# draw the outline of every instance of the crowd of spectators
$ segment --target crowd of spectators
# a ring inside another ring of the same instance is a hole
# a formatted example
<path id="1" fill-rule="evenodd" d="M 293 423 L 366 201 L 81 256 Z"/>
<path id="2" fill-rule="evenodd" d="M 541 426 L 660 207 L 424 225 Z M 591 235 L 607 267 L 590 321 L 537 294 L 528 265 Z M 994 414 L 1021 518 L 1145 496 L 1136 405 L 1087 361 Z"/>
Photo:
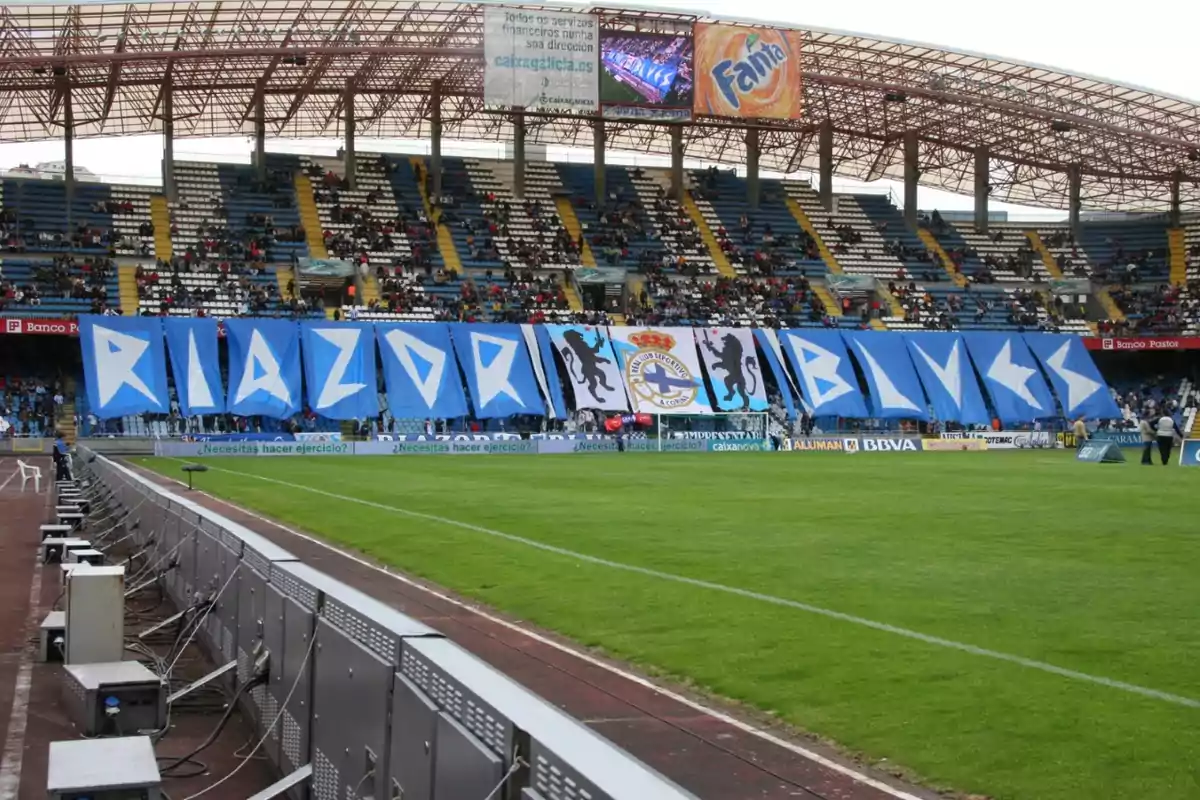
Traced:
<path id="1" fill-rule="evenodd" d="M 339 230 L 323 230 L 322 235 L 327 252 L 333 257 L 350 261 L 357 265 L 371 263 L 370 253 L 401 253 L 391 259 L 391 267 L 423 268 L 432 266 L 432 256 L 436 249 L 436 231 L 425 210 L 406 203 L 398 208 L 389 203 L 383 204 L 382 193 L 377 190 L 367 191 L 362 205 L 342 201 L 346 180 L 330 171 L 321 176 L 320 168 L 313 164 L 309 170 L 322 178 L 314 192 L 314 199 L 319 205 L 329 205 L 329 222 Z M 406 247 L 398 247 L 402 236 L 407 243 Z M 344 225 L 350 226 L 350 230 L 341 230 Z"/>
<path id="2" fill-rule="evenodd" d="M 1184 329 L 1200 326 L 1200 282 L 1193 282 L 1185 286 L 1164 284 L 1143 288 L 1125 286 L 1111 289 L 1110 295 L 1125 316 L 1122 321 L 1108 320 L 1099 323 L 1099 330 L 1103 335 L 1122 336 L 1175 334 Z"/>
<path id="3" fill-rule="evenodd" d="M 282 301 L 276 281 L 254 281 L 253 277 L 266 274 L 266 265 L 260 262 L 249 263 L 233 261 L 205 262 L 178 257 L 169 262 L 159 261 L 153 266 L 137 266 L 135 273 L 139 301 L 150 301 L 142 304 L 142 316 L 164 316 L 185 314 L 192 316 L 263 316 L 279 312 L 303 314 L 309 310 L 307 302 L 293 293 L 294 300 Z M 189 280 L 191 276 L 212 276 L 215 280 Z"/>
<path id="4" fill-rule="evenodd" d="M 517 271 L 510 267 L 504 271 L 502 280 L 497 280 L 490 269 L 477 278 L 470 277 L 459 282 L 456 273 L 440 270 L 433 276 L 396 269 L 391 272 L 382 268 L 377 270 L 376 277 L 381 297 L 364 305 L 365 311 L 376 313 L 410 314 L 430 311 L 436 321 L 465 322 L 504 322 L 526 324 L 563 321 L 570 305 L 556 273 L 538 275 L 528 268 Z M 430 286 L 452 286 L 456 291 L 429 291 Z M 352 319 L 358 315 L 357 308 L 351 308 L 349 313 Z"/>
<path id="5" fill-rule="evenodd" d="M 3 266 L 0 264 L 0 312 L 9 307 L 38 307 L 46 300 L 60 299 L 88 301 L 87 313 L 115 315 L 119 313 L 119 309 L 110 304 L 107 284 L 115 269 L 113 261 L 106 257 L 57 256 L 47 261 L 36 263 L 32 269 L 32 280 L 19 281 L 4 275 Z"/>
<path id="6" fill-rule="evenodd" d="M 750 325 L 777 328 L 805 321 L 835 326 L 836 322 L 828 313 L 823 303 L 805 277 L 755 279 L 745 276 L 704 281 L 694 279 L 674 279 L 665 275 L 657 274 L 649 276 L 641 294 L 631 302 L 631 309 L 627 317 L 629 324 L 643 325 L 698 324 L 736 327 Z"/>
<path id="7" fill-rule="evenodd" d="M 794 254 L 798 252 L 807 260 L 817 260 L 821 258 L 817 244 L 811 235 L 802 230 L 794 236 L 786 233 L 777 233 L 769 223 L 764 223 L 761 227 L 746 213 L 739 217 L 737 229 L 732 237 L 724 225 L 719 225 L 715 233 L 719 245 L 731 264 L 741 267 L 746 274 L 753 277 L 772 277 L 781 271 L 796 269 Z"/>
<path id="8" fill-rule="evenodd" d="M 921 326 L 929 330 L 955 330 L 958 326 L 958 313 L 962 311 L 961 295 L 953 294 L 940 303 L 927 291 L 919 287 L 912 280 L 907 283 L 890 281 L 887 288 L 902 306 L 905 323 Z"/>
<path id="9" fill-rule="evenodd" d="M 45 251 L 57 251 L 104 250 L 111 256 L 116 255 L 118 251 L 137 254 L 148 254 L 151 245 L 139 239 L 125 237 L 119 230 L 79 223 L 68 229 L 64 224 L 64 230 L 37 230 L 37 221 L 30 218 L 20 218 L 16 210 L 5 207 L 0 213 L 0 238 L 6 251 L 10 253 L 21 253 Z M 146 222 L 139 229 L 139 236 L 153 236 L 153 226 Z"/>
<path id="10" fill-rule="evenodd" d="M 30 436 L 52 432 L 65 402 L 64 387 L 61 381 L 32 378 L 0 378 L 0 437 Z"/>

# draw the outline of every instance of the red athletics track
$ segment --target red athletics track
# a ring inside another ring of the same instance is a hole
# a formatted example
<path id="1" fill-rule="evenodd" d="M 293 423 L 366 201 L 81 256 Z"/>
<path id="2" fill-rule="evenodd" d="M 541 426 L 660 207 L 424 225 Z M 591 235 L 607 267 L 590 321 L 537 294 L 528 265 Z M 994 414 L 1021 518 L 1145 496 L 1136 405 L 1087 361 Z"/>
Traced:
<path id="1" fill-rule="evenodd" d="M 180 483 L 131 464 L 147 478 L 225 516 L 279 544 L 310 565 L 435 628 L 459 644 L 705 800 L 925 800 L 938 794 L 902 785 L 894 779 L 853 766 L 815 744 L 760 733 L 723 712 L 688 701 L 681 692 L 659 690 L 647 680 L 576 651 L 549 636 L 523 629 L 491 612 L 457 601 L 442 591 L 388 572 L 356 555 L 349 554 L 224 501 L 196 491 L 188 493 Z"/>

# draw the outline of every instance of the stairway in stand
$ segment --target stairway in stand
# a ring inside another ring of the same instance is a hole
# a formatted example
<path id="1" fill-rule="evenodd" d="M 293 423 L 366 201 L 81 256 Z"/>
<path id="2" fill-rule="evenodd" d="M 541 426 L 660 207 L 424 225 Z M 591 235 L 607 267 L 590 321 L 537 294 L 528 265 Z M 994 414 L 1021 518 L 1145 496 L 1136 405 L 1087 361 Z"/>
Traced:
<path id="1" fill-rule="evenodd" d="M 1028 230 L 1024 232 L 1029 241 L 1034 252 L 1038 254 L 1045 268 L 1053 280 L 1060 280 L 1063 278 L 1063 274 L 1053 256 L 1045 245 L 1039 234 L 1036 230 Z"/>
<path id="2" fill-rule="evenodd" d="M 413 156 L 410 160 L 416 178 L 416 182 L 428 218 L 435 222 L 438 250 L 442 257 L 445 270 L 457 274 L 462 275 L 462 263 L 452 234 L 449 228 L 441 222 L 440 214 L 435 216 L 428 194 L 425 177 L 427 169 L 425 162 L 422 158 Z"/>
<path id="3" fill-rule="evenodd" d="M 297 210 L 306 235 L 306 241 L 310 257 L 316 259 L 328 259 L 328 253 L 324 244 L 323 231 L 314 198 L 312 184 L 309 178 L 305 173 L 299 171 L 295 173 L 294 182 L 297 204 Z"/>
<path id="4" fill-rule="evenodd" d="M 568 198 L 564 196 L 556 196 L 554 200 L 557 212 L 568 234 L 576 241 L 581 243 L 580 259 L 583 266 L 594 269 L 597 265 L 591 247 L 582 234 L 582 228 L 577 215 Z"/>
<path id="5" fill-rule="evenodd" d="M 136 316 L 139 311 L 139 301 L 136 277 L 136 266 L 119 266 L 118 271 L 119 303 L 123 316 Z"/>
<path id="6" fill-rule="evenodd" d="M 945 270 L 958 287 L 967 287 L 967 280 L 960 272 L 954 269 L 952 260 L 935 236 L 928 230 L 924 228 L 918 228 L 916 232 L 918 236 L 925 245 L 928 251 L 934 254 Z"/>
<path id="7" fill-rule="evenodd" d="M 281 266 L 277 266 L 275 270 L 280 298 L 285 301 L 291 301 L 295 299 L 294 283 L 295 279 L 295 272 L 289 267 Z"/>
<path id="8" fill-rule="evenodd" d="M 831 273 L 838 274 L 844 273 L 843 269 L 832 252 L 828 247 L 804 210 L 793 197 L 787 196 L 786 201 L 787 207 L 801 228 L 812 237 L 816 244 L 821 258 Z"/>
<path id="9" fill-rule="evenodd" d="M 574 312 L 580 312 L 584 310 L 583 305 L 578 293 L 568 279 L 565 277 L 561 279 L 561 284 L 570 309 Z"/>
<path id="10" fill-rule="evenodd" d="M 173 248 L 171 234 L 171 226 L 169 206 L 166 197 L 162 195 L 153 195 L 150 200 L 150 206 L 151 220 L 154 230 L 155 258 L 161 261 L 169 262 L 173 255 Z"/>
<path id="11" fill-rule="evenodd" d="M 75 406 L 73 400 L 68 399 L 64 401 L 56 416 L 55 425 L 57 430 L 68 444 L 72 444 L 76 441 L 77 435 L 77 431 L 75 419 Z"/>
<path id="12" fill-rule="evenodd" d="M 839 317 L 843 316 L 841 307 L 833 297 L 828 288 L 825 284 L 821 283 L 812 282 L 811 287 L 825 307 L 828 316 Z"/>
<path id="13" fill-rule="evenodd" d="M 1126 317 L 1110 294 L 1108 287 L 1095 289 L 1094 293 L 1098 301 L 1104 310 L 1107 318 L 1115 322 L 1124 322 Z"/>
<path id="14" fill-rule="evenodd" d="M 1170 281 L 1172 285 L 1181 286 L 1187 283 L 1187 270 L 1185 233 L 1182 228 L 1172 228 L 1168 230 L 1169 251 Z"/>
<path id="15" fill-rule="evenodd" d="M 701 240 L 705 243 L 713 262 L 721 276 L 731 278 L 736 277 L 736 271 L 728 259 L 696 203 L 690 192 L 685 192 L 683 203 L 684 208 L 697 227 Z"/>

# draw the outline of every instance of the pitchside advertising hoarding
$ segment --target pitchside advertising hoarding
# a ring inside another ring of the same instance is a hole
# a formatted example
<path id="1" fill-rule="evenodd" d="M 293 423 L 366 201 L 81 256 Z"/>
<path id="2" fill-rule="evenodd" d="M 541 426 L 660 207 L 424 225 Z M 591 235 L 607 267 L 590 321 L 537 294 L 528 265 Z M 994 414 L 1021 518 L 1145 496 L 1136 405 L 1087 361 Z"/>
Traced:
<path id="1" fill-rule="evenodd" d="M 600 36 L 599 99 L 604 117 L 679 122 L 691 120 L 694 104 L 694 44 L 690 33 L 659 34 L 617 30 L 602 30 Z"/>
<path id="2" fill-rule="evenodd" d="M 486 104 L 552 111 L 596 114 L 598 107 L 598 56 L 600 49 L 597 18 L 588 14 L 532 9 L 484 7 L 484 99 Z"/>
<path id="3" fill-rule="evenodd" d="M 802 72 L 800 56 L 802 39 L 799 32 L 731 25 L 702 23 L 695 26 L 695 75 L 694 110 L 697 115 L 738 118 L 795 120 L 801 118 L 803 109 Z"/>
<path id="4" fill-rule="evenodd" d="M 1200 439 L 1184 441 L 1179 452 L 1179 459 L 1178 464 L 1181 466 L 1196 467 L 1200 467 Z"/>

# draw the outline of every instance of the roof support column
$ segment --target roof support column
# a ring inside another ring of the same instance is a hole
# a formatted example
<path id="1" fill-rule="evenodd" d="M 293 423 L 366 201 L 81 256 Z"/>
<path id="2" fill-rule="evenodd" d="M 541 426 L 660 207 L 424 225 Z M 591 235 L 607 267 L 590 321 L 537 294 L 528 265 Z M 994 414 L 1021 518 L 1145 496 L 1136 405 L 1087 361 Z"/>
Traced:
<path id="1" fill-rule="evenodd" d="M 513 118 L 514 140 L 513 176 L 514 196 L 519 200 L 523 200 L 525 195 L 526 151 L 526 126 L 525 111 L 523 107 L 514 108 Z"/>
<path id="2" fill-rule="evenodd" d="M 831 120 L 826 119 L 820 124 L 818 142 L 819 168 L 819 179 L 818 194 L 821 205 L 828 211 L 833 211 L 833 129 Z"/>
<path id="3" fill-rule="evenodd" d="M 442 139 L 443 129 L 441 107 L 442 103 L 441 80 L 434 80 L 430 97 L 430 122 L 431 154 L 430 161 L 432 202 L 440 207 L 443 194 Z"/>
<path id="4" fill-rule="evenodd" d="M 1069 213 L 1069 229 L 1077 242 L 1081 237 L 1081 185 L 1082 169 L 1080 164 L 1073 164 L 1068 167 Z"/>
<path id="5" fill-rule="evenodd" d="M 1170 195 L 1169 226 L 1173 228 L 1179 227 L 1181 223 L 1181 193 L 1182 171 L 1176 170 L 1172 175 L 1170 186 Z"/>
<path id="6" fill-rule="evenodd" d="M 760 148 L 760 131 L 756 128 L 748 128 L 746 132 L 747 205 L 752 209 L 757 209 L 760 204 L 760 178 L 759 174 Z"/>
<path id="7" fill-rule="evenodd" d="M 163 145 L 162 168 L 163 192 L 168 202 L 175 202 L 177 198 L 176 185 L 174 171 L 173 81 L 169 72 L 163 86 L 162 114 L 163 126 Z"/>
<path id="8" fill-rule="evenodd" d="M 910 228 L 916 230 L 918 223 L 918 184 L 920 175 L 919 156 L 919 142 L 916 130 L 906 130 L 904 134 L 903 144 L 904 148 L 904 175 L 903 210 L 905 221 Z"/>
<path id="9" fill-rule="evenodd" d="M 69 70 L 62 77 L 60 83 L 63 107 L 64 163 L 64 182 L 67 205 L 66 212 L 68 229 L 73 233 L 73 204 L 75 188 L 74 129 L 73 104 L 70 83 Z"/>
<path id="10" fill-rule="evenodd" d="M 597 117 L 593 122 L 594 174 L 594 184 L 595 202 L 598 208 L 603 209 L 607 198 L 606 177 L 606 131 L 603 117 Z"/>
<path id="11" fill-rule="evenodd" d="M 256 174 L 260 183 L 265 183 L 266 177 L 265 138 L 265 87 L 261 83 L 255 100 L 254 121 L 254 147 L 253 162 L 256 169 Z"/>
<path id="12" fill-rule="evenodd" d="M 975 154 L 974 176 L 975 202 L 974 206 L 975 228 L 978 232 L 986 232 L 988 228 L 988 200 L 990 192 L 990 154 L 987 146 L 983 145 L 976 149 Z"/>
<path id="13" fill-rule="evenodd" d="M 684 157 L 683 124 L 671 124 L 670 129 L 670 145 L 671 162 L 670 169 L 670 187 L 672 197 L 679 202 L 684 202 Z"/>
<path id="14" fill-rule="evenodd" d="M 343 104 L 345 119 L 344 124 L 345 132 L 344 155 L 344 165 L 346 184 L 347 188 L 352 190 L 356 188 L 356 175 L 357 169 L 356 164 L 355 135 L 356 121 L 354 107 L 354 88 L 351 80 L 347 80 L 344 92 L 344 100 Z"/>

